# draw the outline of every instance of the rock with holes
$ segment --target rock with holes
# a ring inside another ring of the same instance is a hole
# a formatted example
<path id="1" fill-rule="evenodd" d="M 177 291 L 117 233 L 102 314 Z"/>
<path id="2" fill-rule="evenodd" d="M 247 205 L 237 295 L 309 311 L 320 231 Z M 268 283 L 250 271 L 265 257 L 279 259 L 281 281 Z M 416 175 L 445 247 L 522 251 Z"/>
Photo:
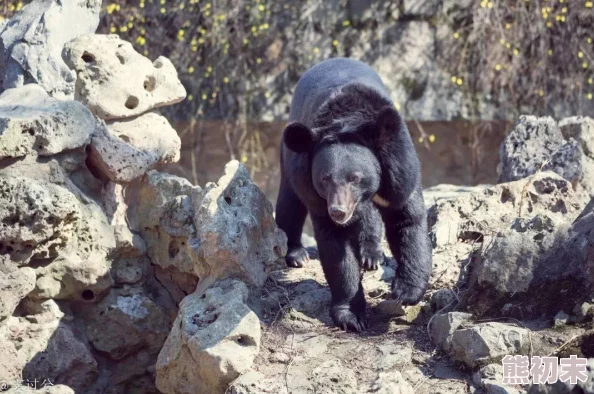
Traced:
<path id="1" fill-rule="evenodd" d="M 150 299 L 139 291 L 114 290 L 98 304 L 88 308 L 83 312 L 87 336 L 95 349 L 106 354 L 113 360 L 120 360 L 144 348 L 149 354 L 158 354 L 169 333 L 171 322 L 167 314 Z"/>
<path id="2" fill-rule="evenodd" d="M 506 355 L 521 354 L 528 354 L 530 347 L 529 330 L 497 322 L 490 322 L 488 323 L 481 323 L 469 328 L 459 329 L 453 332 L 451 341 L 450 356 L 455 360 L 463 362 L 469 367 L 473 368 L 475 367 L 498 362 Z"/>
<path id="3" fill-rule="evenodd" d="M 52 98 L 39 86 L 30 84 L 20 88 L 6 90 L 0 97 L 0 159 L 7 158 L 17 158 L 29 155 L 49 156 L 81 147 L 89 143 L 96 126 L 96 120 L 89 110 L 79 103 L 72 101 L 63 101 Z"/>
<path id="4" fill-rule="evenodd" d="M 155 152 L 142 150 L 121 139 L 114 135 L 104 126 L 99 128 L 93 136 L 89 146 L 87 163 L 95 174 L 100 178 L 107 181 L 108 180 L 115 183 L 128 183 L 140 177 L 157 165 L 159 161 L 159 155 Z"/>
<path id="5" fill-rule="evenodd" d="M 486 236 L 481 251 L 481 258 L 474 263 L 468 289 L 462 299 L 462 304 L 475 313 L 481 315 L 496 315 L 500 314 L 525 318 L 546 315 L 553 318 L 559 310 L 571 310 L 576 304 L 580 304 L 587 300 L 587 295 L 594 287 L 594 273 L 592 256 L 594 256 L 594 215 L 590 212 L 582 215 L 572 225 L 551 213 L 540 213 L 528 218 L 516 218 L 508 228 L 490 236 Z"/>
<path id="6" fill-rule="evenodd" d="M 181 302 L 178 316 L 174 323 L 173 328 L 159 356 L 156 368 L 156 383 L 159 390 L 166 394 L 225 393 L 228 385 L 241 374 L 249 370 L 260 348 L 260 323 L 256 314 L 247 307 L 248 289 L 244 283 L 234 280 L 224 280 L 204 291 L 198 291 L 188 296 Z"/>
<path id="7" fill-rule="evenodd" d="M 61 53 L 65 43 L 83 34 L 94 33 L 99 23 L 99 17 L 101 6 L 101 0 L 63 0 L 59 2 L 52 0 L 36 0 L 27 5 L 8 22 L 0 27 L 0 70 L 2 70 L 1 80 L 5 89 L 14 88 L 29 84 L 37 84 L 54 97 L 62 99 L 73 99 L 76 76 L 63 61 Z"/>
<path id="8" fill-rule="evenodd" d="M 41 182 L 22 177 L 0 176 L 0 254 L 7 254 L 13 263 L 18 266 L 27 264 L 30 260 L 54 258 L 76 238 L 83 214 L 78 200 L 71 192 L 64 188 L 45 182 Z"/>
<path id="9" fill-rule="evenodd" d="M 111 133 L 122 140 L 143 151 L 156 153 L 159 164 L 165 164 L 179 161 L 180 155 L 181 141 L 176 131 L 171 126 L 165 117 L 151 112 L 139 116 L 131 119 L 112 121 L 107 124 Z"/>
<path id="10" fill-rule="evenodd" d="M 185 89 L 179 80 L 175 68 L 167 58 L 159 57 L 153 62 L 136 52 L 130 43 L 122 40 L 116 35 L 82 35 L 65 45 L 63 57 L 66 62 L 77 74 L 75 99 L 82 102 L 95 114 L 102 119 L 109 120 L 127 118 L 139 115 L 154 108 L 174 104 L 184 99 L 186 95 Z"/>
<path id="11" fill-rule="evenodd" d="M 530 216 L 540 213 L 547 213 L 566 221 L 570 221 L 579 214 L 582 204 L 578 199 L 569 181 L 552 172 L 540 172 L 527 179 L 497 185 L 453 199 L 438 202 L 429 212 L 428 217 L 434 247 L 441 247 L 461 241 L 478 240 L 485 235 L 494 234 L 509 227 L 517 217 Z"/>
<path id="12" fill-rule="evenodd" d="M 68 386 L 77 392 L 85 392 L 86 388 L 96 380 L 98 374 L 97 363 L 90 352 L 80 340 L 75 337 L 71 328 L 61 320 L 64 314 L 50 316 L 53 312 L 49 311 L 42 314 L 16 318 L 11 316 L 0 328 L 0 343 L 14 343 L 19 362 L 18 366 L 23 378 L 33 381 L 35 379 L 47 379 L 55 385 L 62 384 Z"/>
<path id="13" fill-rule="evenodd" d="M 192 200 L 200 200 L 203 194 L 202 189 L 198 186 L 194 186 L 184 178 L 155 171 L 150 171 L 141 180 L 136 204 L 136 215 L 139 228 L 143 237 L 147 243 L 148 253 L 152 263 L 174 274 L 175 271 L 197 277 L 200 273 L 194 262 L 197 258 L 196 253 L 191 247 L 191 243 L 200 244 L 195 238 L 196 231 L 193 220 L 194 213 Z"/>
<path id="14" fill-rule="evenodd" d="M 28 267 L 16 268 L 6 263 L 0 262 L 0 321 L 12 314 L 22 299 L 30 293 L 35 287 L 36 278 L 34 269 Z"/>
<path id="15" fill-rule="evenodd" d="M 272 205 L 261 191 L 251 180 L 244 166 L 234 160 L 225 165 L 224 174 L 216 184 L 208 184 L 205 189 L 205 194 L 201 201 L 194 200 L 194 222 L 199 243 L 193 245 L 199 256 L 199 277 L 208 276 L 220 278 L 235 277 L 257 286 L 262 286 L 267 278 L 267 269 L 278 259 L 286 255 L 286 236 L 275 224 Z"/>
<path id="16" fill-rule="evenodd" d="M 508 182 L 525 178 L 541 170 L 549 170 L 555 172 L 572 183 L 575 188 L 585 190 L 589 196 L 594 196 L 594 176 L 591 171 L 594 167 L 594 154 L 592 148 L 594 137 L 594 120 L 586 117 L 578 117 L 568 118 L 559 122 L 549 117 L 521 116 L 501 146 L 500 153 L 501 160 L 499 182 Z"/>

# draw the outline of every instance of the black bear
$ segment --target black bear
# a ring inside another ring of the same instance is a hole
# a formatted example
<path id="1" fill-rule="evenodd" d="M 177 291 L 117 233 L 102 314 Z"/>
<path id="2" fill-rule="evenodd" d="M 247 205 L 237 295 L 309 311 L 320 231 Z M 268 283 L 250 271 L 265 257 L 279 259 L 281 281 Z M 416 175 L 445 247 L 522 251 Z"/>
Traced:
<path id="1" fill-rule="evenodd" d="M 396 276 L 392 284 L 392 297 L 406 305 L 416 304 L 421 300 L 427 287 L 432 265 L 431 250 L 420 177 L 420 164 L 406 125 L 396 110 L 382 81 L 372 68 L 364 63 L 346 58 L 331 58 L 309 69 L 299 80 L 291 103 L 289 124 L 285 128 L 281 145 L 281 182 L 276 207 L 276 223 L 288 236 L 287 265 L 298 268 L 310 259 L 301 242 L 303 225 L 308 212 L 312 221 L 321 263 L 332 294 L 331 316 L 335 324 L 345 330 L 361 331 L 367 327 L 366 306 L 361 280 L 360 268 L 375 270 L 384 257 L 380 245 L 383 221 L 387 241 L 397 264 Z"/>

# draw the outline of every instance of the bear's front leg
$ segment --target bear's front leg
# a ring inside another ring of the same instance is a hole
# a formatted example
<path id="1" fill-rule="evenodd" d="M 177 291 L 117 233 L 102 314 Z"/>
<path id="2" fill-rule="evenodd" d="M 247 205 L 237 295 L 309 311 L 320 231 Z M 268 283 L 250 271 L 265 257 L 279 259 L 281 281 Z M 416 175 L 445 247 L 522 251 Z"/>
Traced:
<path id="1" fill-rule="evenodd" d="M 421 191 L 417 189 L 411 196 L 408 202 L 400 209 L 381 208 L 381 212 L 386 230 L 386 238 L 394 257 L 398 264 L 396 276 L 393 282 L 392 298 L 401 301 L 403 305 L 413 305 L 418 303 L 423 297 L 430 278 L 432 267 L 432 249 L 427 227 L 427 219 Z"/>
<path id="2" fill-rule="evenodd" d="M 327 219 L 312 219 L 320 259 L 324 273 L 332 294 L 332 303 L 330 313 L 335 325 L 345 330 L 353 330 L 359 332 L 367 328 L 366 305 L 357 258 L 351 246 L 353 227 L 337 228 Z"/>
<path id="3" fill-rule="evenodd" d="M 369 202 L 365 206 L 361 205 L 360 210 L 361 219 L 357 224 L 359 233 L 358 237 L 359 249 L 359 262 L 362 269 L 369 270 L 377 270 L 379 266 L 384 260 L 384 254 L 381 248 L 382 219 L 378 210 Z"/>

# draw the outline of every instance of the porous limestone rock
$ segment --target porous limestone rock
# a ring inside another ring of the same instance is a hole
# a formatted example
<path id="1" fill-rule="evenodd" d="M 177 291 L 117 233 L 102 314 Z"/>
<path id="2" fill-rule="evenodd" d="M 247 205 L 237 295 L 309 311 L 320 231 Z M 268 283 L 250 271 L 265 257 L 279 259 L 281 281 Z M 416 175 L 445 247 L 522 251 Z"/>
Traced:
<path id="1" fill-rule="evenodd" d="M 235 160 L 226 164 L 223 175 L 216 184 L 207 184 L 201 202 L 194 200 L 194 222 L 199 242 L 196 246 L 202 263 L 201 267 L 206 275 L 198 276 L 235 277 L 258 286 L 263 285 L 267 277 L 267 269 L 269 265 L 286 254 L 286 234 L 275 225 L 272 205 L 259 188 L 252 182 L 246 168 Z"/>
<path id="2" fill-rule="evenodd" d="M 258 317 L 245 305 L 248 295 L 248 290 L 244 283 L 234 280 L 227 280 L 218 283 L 203 292 L 197 292 L 188 296 L 181 302 L 178 316 L 158 358 L 156 369 L 158 389 L 166 394 L 224 393 L 229 383 L 245 372 L 249 370 L 260 348 L 260 323 Z"/>
<path id="3" fill-rule="evenodd" d="M 35 271 L 30 267 L 15 268 L 3 263 L 0 260 L 0 321 L 13 313 L 15 309 L 21 301 L 26 296 L 35 288 L 36 278 Z"/>
<path id="4" fill-rule="evenodd" d="M 471 368 L 491 363 L 498 362 L 506 355 L 527 353 L 529 346 L 529 330 L 496 322 L 490 322 L 488 323 L 481 323 L 469 328 L 458 329 L 453 332 L 451 340 L 450 355 L 454 360 L 461 361 Z"/>
<path id="5" fill-rule="evenodd" d="M 96 120 L 89 110 L 79 103 L 72 101 L 61 101 L 48 96 L 44 90 L 37 85 L 30 84 L 19 88 L 6 90 L 0 96 L 0 159 L 21 157 L 30 154 L 42 156 L 48 156 L 81 147 L 89 143 L 96 126 Z"/>
<path id="6" fill-rule="evenodd" d="M 140 292 L 122 291 L 113 290 L 110 294 L 97 304 L 90 307 L 84 311 L 86 332 L 94 348 L 106 354 L 113 360 L 120 360 L 143 349 L 147 350 L 149 354 L 158 354 L 169 333 L 171 323 L 166 313 L 150 299 Z"/>
<path id="7" fill-rule="evenodd" d="M 501 160 L 499 182 L 506 182 L 515 181 L 532 175 L 540 171 L 553 171 L 569 181 L 577 189 L 583 188 L 589 196 L 594 196 L 594 177 L 592 173 L 594 166 L 594 153 L 592 149 L 592 142 L 594 138 L 594 121 L 587 117 L 574 117 L 558 122 L 549 117 L 521 116 L 502 144 L 500 150 L 500 156 Z"/>
<path id="8" fill-rule="evenodd" d="M 105 125 L 100 125 L 92 137 L 91 143 L 89 146 L 87 163 L 93 172 L 101 179 L 117 183 L 128 183 L 135 179 L 140 177 L 159 163 L 159 155 L 155 152 L 142 150 L 125 141 L 112 134 Z"/>
<path id="9" fill-rule="evenodd" d="M 181 141 L 175 129 L 173 129 L 166 118 L 155 113 L 150 112 L 134 118 L 109 122 L 107 124 L 109 131 L 114 135 L 140 150 L 153 153 L 157 155 L 159 164 L 165 164 L 179 161 L 180 155 Z"/>
<path id="10" fill-rule="evenodd" d="M 61 55 L 64 44 L 82 34 L 94 33 L 99 23 L 99 16 L 101 8 L 101 0 L 90 0 L 86 1 L 74 0 L 36 0 L 27 5 L 8 22 L 0 27 L 0 67 L 4 89 L 14 88 L 33 83 L 39 85 L 52 96 L 61 99 L 72 99 L 74 95 L 74 88 L 76 76 L 63 61 Z"/>
<path id="11" fill-rule="evenodd" d="M 89 351 L 74 335 L 70 327 L 64 323 L 60 321 L 60 316 L 29 316 L 22 318 L 10 317 L 0 328 L 0 343 L 14 343 L 18 359 L 17 369 L 21 371 L 23 379 L 47 379 L 55 385 L 63 384 L 76 391 L 80 390 L 84 391 L 90 384 L 94 382 L 98 374 L 97 363 Z M 44 315 L 52 314 L 48 312 Z"/>
<path id="12" fill-rule="evenodd" d="M 17 265 L 25 265 L 32 259 L 41 259 L 54 258 L 70 244 L 71 240 L 76 239 L 82 218 L 82 214 L 79 203 L 75 196 L 66 189 L 46 182 L 39 182 L 23 177 L 16 177 L 0 176 L 0 220 L 4 225 L 0 227 L 0 253 L 10 256 L 10 260 Z"/>
<path id="13" fill-rule="evenodd" d="M 75 99 L 83 103 L 99 118 L 109 120 L 133 117 L 155 108 L 178 103 L 186 97 L 185 89 L 179 80 L 173 64 L 167 58 L 159 57 L 153 62 L 136 52 L 131 43 L 122 40 L 116 35 L 91 35 L 87 34 L 78 37 L 66 45 L 63 52 L 63 57 L 66 62 L 77 74 Z"/>

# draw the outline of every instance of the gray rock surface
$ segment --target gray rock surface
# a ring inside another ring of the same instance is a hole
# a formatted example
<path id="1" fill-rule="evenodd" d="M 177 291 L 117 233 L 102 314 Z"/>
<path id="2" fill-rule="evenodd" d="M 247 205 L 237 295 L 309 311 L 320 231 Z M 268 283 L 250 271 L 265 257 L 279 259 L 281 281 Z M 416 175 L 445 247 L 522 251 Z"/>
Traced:
<path id="1" fill-rule="evenodd" d="M 162 393 L 171 394 L 206 392 L 216 394 L 225 392 L 228 384 L 244 372 L 249 370 L 260 348 L 260 320 L 246 305 L 249 290 L 241 281 L 227 280 L 214 285 L 202 293 L 197 292 L 188 296 L 181 302 L 179 314 L 161 352 L 156 366 L 157 386 Z"/>
<path id="2" fill-rule="evenodd" d="M 21 157 L 27 155 L 49 156 L 84 146 L 90 142 L 91 135 L 95 130 L 96 122 L 89 110 L 79 103 L 71 101 L 62 101 L 51 97 L 38 85 L 29 84 L 19 88 L 5 90 L 0 96 L 0 159 L 12 157 Z"/>
<path id="3" fill-rule="evenodd" d="M 167 58 L 159 57 L 153 62 L 136 52 L 131 43 L 122 40 L 116 35 L 92 35 L 88 34 L 79 36 L 64 47 L 63 58 L 70 68 L 76 71 L 77 78 L 76 83 L 75 99 L 83 103 L 99 118 L 109 120 L 133 117 L 155 108 L 178 103 L 186 97 L 185 89 L 179 80 L 174 66 Z"/>
<path id="4" fill-rule="evenodd" d="M 99 23 L 99 15 L 101 7 L 101 0 L 82 1 L 74 0 L 63 0 L 59 2 L 52 0 L 36 0 L 27 5 L 9 21 L 5 24 L 0 26 L 0 67 L 4 89 L 16 88 L 24 85 L 33 83 L 40 86 L 53 97 L 64 99 L 72 99 L 74 95 L 74 88 L 76 76 L 63 61 L 61 55 L 64 44 L 82 34 L 94 33 Z"/>

